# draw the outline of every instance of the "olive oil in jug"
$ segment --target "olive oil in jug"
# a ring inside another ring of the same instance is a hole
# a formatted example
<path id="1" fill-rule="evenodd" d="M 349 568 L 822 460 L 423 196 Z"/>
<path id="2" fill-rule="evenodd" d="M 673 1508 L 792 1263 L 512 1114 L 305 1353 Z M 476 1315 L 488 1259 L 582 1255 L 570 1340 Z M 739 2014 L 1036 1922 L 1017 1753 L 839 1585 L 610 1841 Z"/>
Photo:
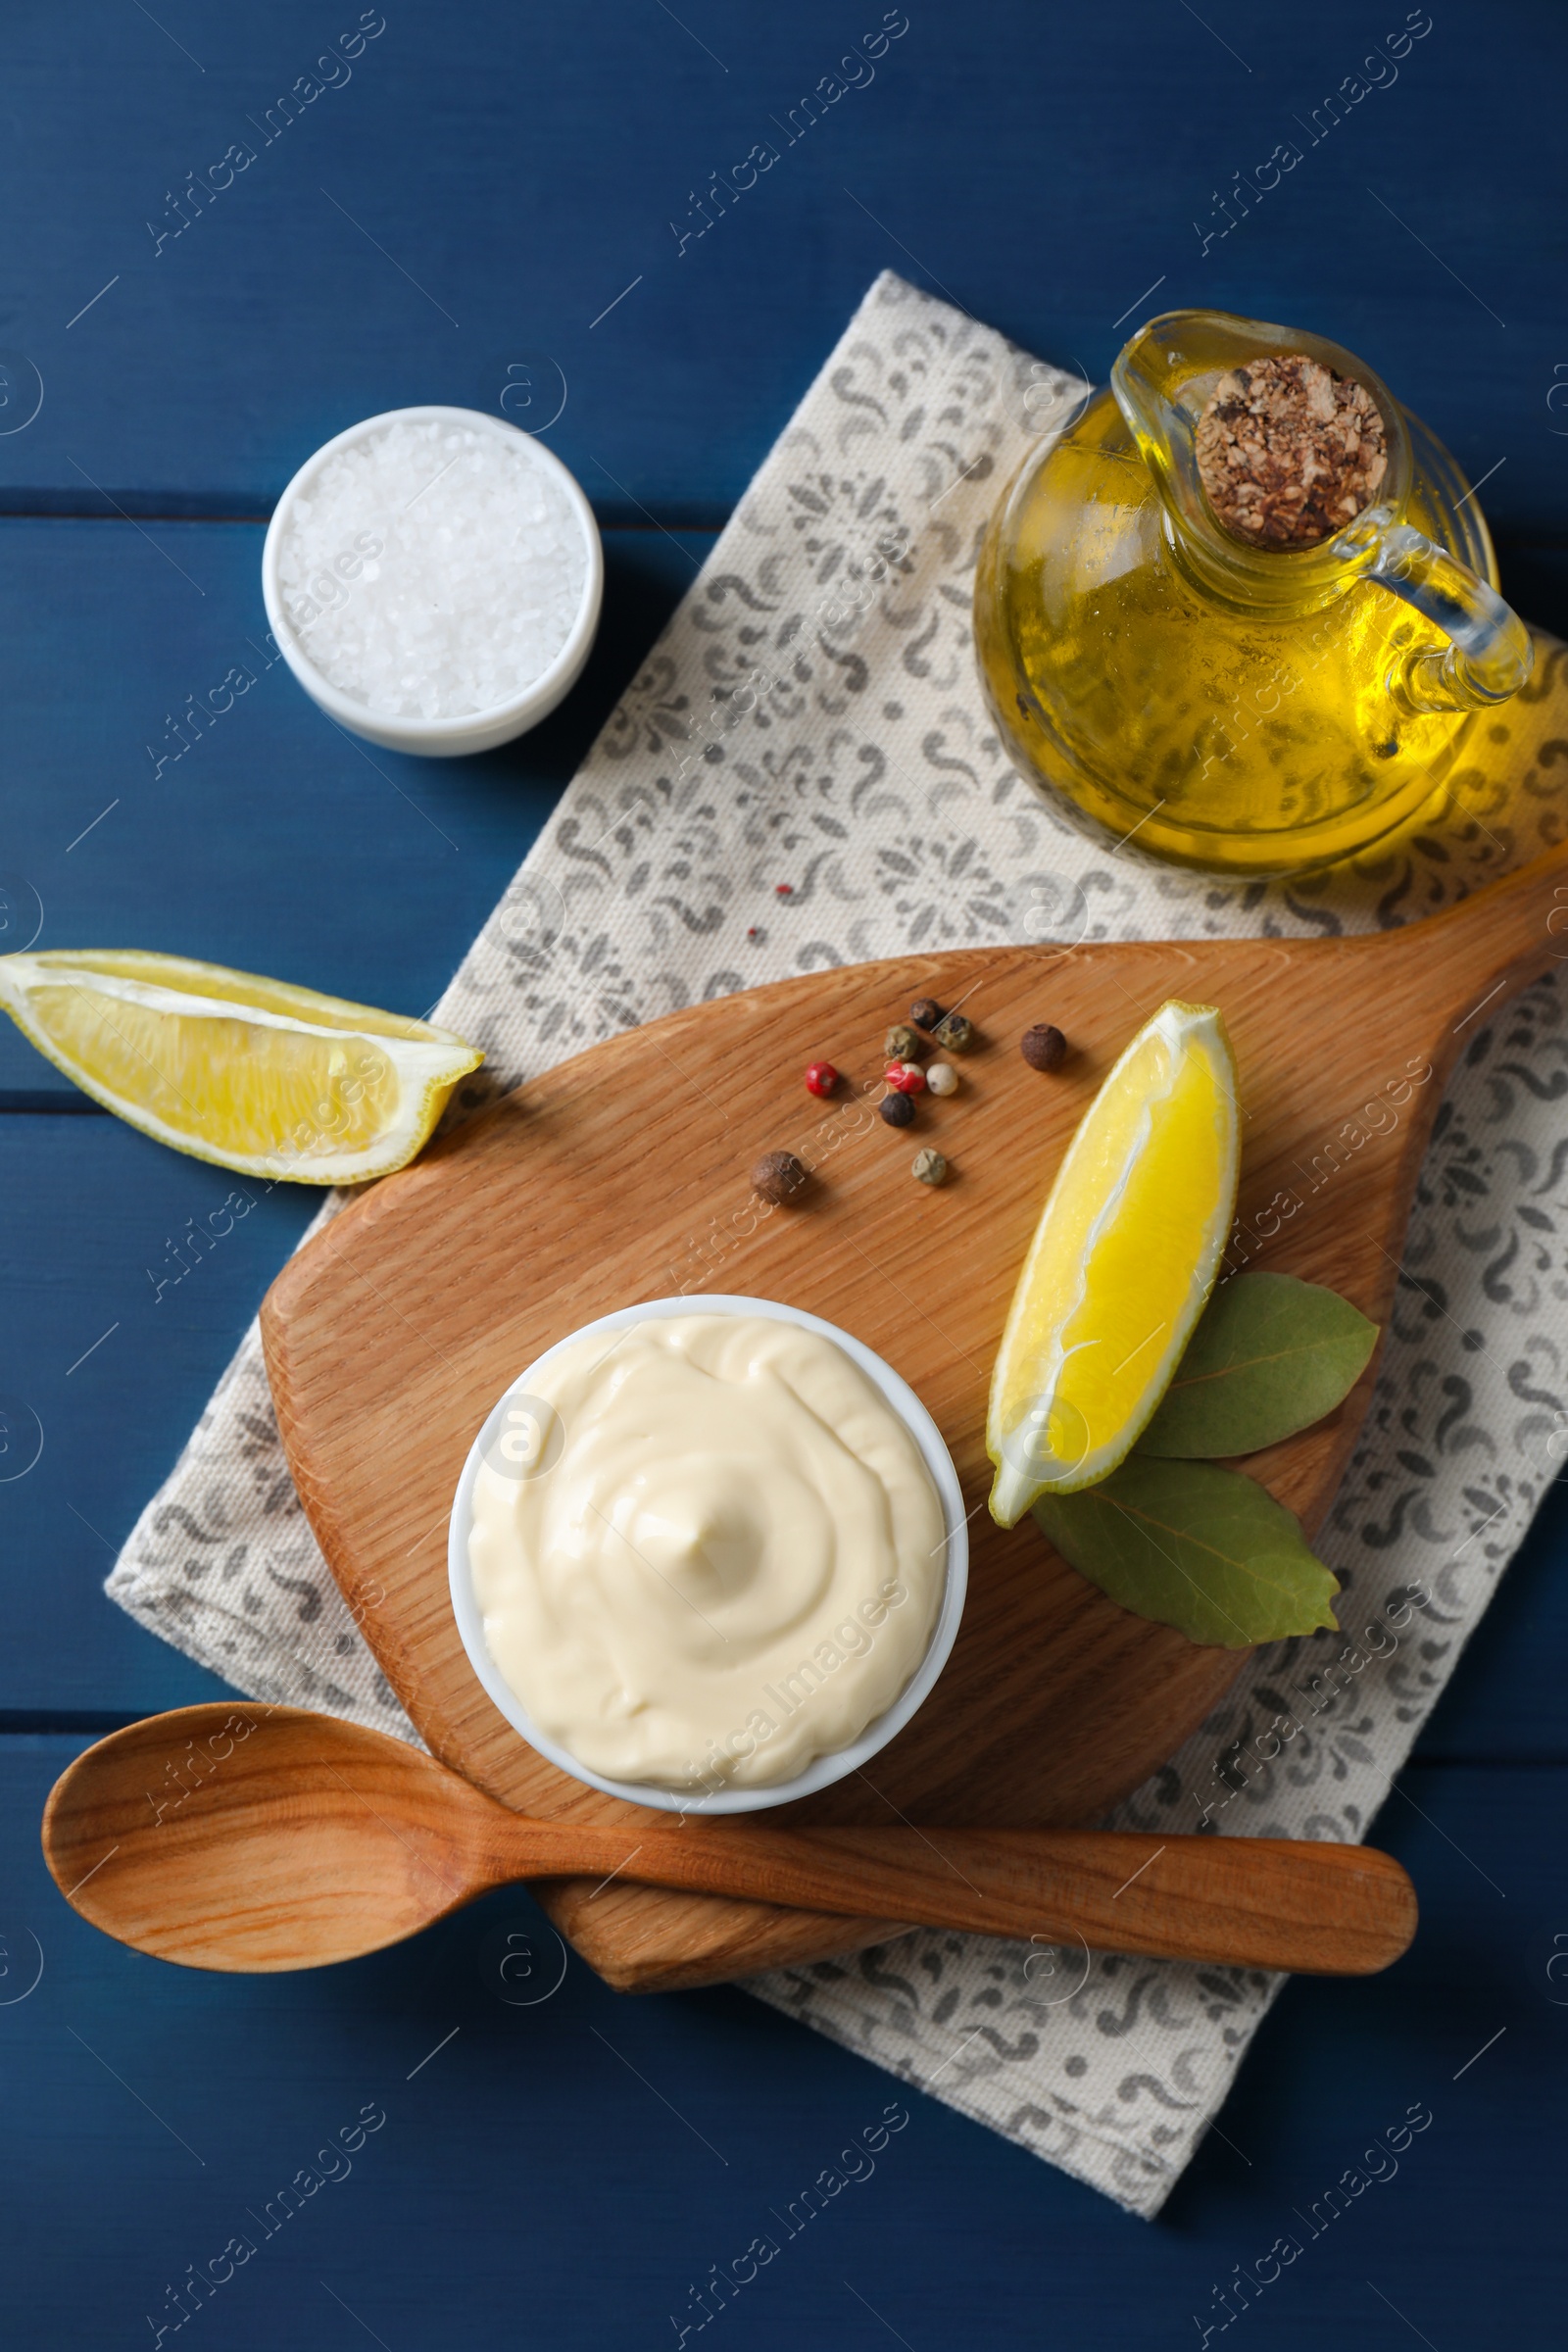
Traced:
<path id="1" fill-rule="evenodd" d="M 1258 877 L 1321 868 L 1366 848 L 1413 814 L 1453 770 L 1473 712 L 1506 699 L 1528 677 L 1533 648 L 1521 623 L 1496 594 L 1494 562 L 1483 519 L 1449 455 L 1353 356 L 1318 338 L 1212 313 L 1175 313 L 1151 322 L 1118 356 L 1111 383 L 1054 444 L 1031 454 L 993 516 L 976 572 L 975 638 L 986 694 L 1016 761 L 1089 830 L 1204 871 Z M 1200 422 L 1219 385 L 1283 355 L 1317 363 L 1338 384 L 1363 387 L 1387 448 L 1372 502 L 1311 545 L 1251 544 L 1219 519 L 1198 457 Z"/>

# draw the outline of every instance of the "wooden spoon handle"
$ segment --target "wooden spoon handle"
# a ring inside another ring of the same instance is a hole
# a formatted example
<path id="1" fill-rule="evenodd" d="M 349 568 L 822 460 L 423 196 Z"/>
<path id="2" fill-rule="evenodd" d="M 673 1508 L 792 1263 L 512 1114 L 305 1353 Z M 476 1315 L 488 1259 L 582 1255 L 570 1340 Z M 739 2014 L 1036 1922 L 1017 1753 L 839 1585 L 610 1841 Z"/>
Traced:
<path id="1" fill-rule="evenodd" d="M 1337 1843 L 1178 1835 L 1165 1839 L 1131 1834 L 894 1828 L 778 1831 L 748 1825 L 743 1835 L 727 1835 L 688 1822 L 679 1830 L 651 1830 L 607 1863 L 617 1879 L 859 1917 L 874 1917 L 1048 1944 L 1078 1943 L 1118 1952 L 1317 1974 L 1367 1974 L 1388 1966 L 1407 1948 L 1418 1921 L 1415 1891 L 1400 1865 L 1377 1849 Z M 518 1824 L 532 1845 L 526 1876 L 550 1873 L 534 1842 L 544 1824 Z M 582 1868 L 580 1828 L 555 1834 Z"/>

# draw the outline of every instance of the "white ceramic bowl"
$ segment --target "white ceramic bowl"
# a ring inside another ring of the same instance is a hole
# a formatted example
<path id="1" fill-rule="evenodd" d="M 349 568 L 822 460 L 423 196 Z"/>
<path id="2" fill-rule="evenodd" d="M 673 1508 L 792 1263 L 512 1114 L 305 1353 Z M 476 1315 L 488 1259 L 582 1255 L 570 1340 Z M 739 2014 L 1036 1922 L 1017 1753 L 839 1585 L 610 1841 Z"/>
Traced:
<path id="1" fill-rule="evenodd" d="M 968 1557 L 966 1516 L 959 1483 L 947 1447 L 932 1418 L 913 1392 L 884 1361 L 852 1335 L 802 1309 L 763 1299 L 725 1295 L 698 1295 L 646 1301 L 598 1319 L 557 1344 L 517 1378 L 493 1408 L 467 1456 L 458 1487 L 449 1532 L 449 1573 L 455 1619 L 474 1673 L 499 1710 L 525 1740 L 564 1773 L 611 1795 L 635 1804 L 691 1813 L 736 1813 L 769 1809 L 814 1792 L 862 1767 L 909 1722 L 936 1683 L 954 1645 L 965 1598 Z M 481 1611 L 473 1592 L 468 1550 L 474 1483 L 487 1445 L 502 1431 L 509 1402 L 523 1394 L 562 1349 L 583 1337 L 624 1329 L 643 1321 L 701 1313 L 756 1315 L 794 1324 L 835 1342 L 867 1377 L 912 1435 L 940 1496 L 946 1531 L 946 1570 L 943 1599 L 924 1658 L 896 1702 L 849 1746 L 819 1756 L 796 1777 L 764 1787 L 726 1788 L 712 1795 L 645 1783 L 615 1781 L 596 1773 L 537 1727 L 496 1665 L 485 1643 Z"/>
<path id="2" fill-rule="evenodd" d="M 508 422 L 480 412 L 446 406 L 416 406 L 370 417 L 341 432 L 318 449 L 289 482 L 277 504 L 264 543 L 262 572 L 264 600 L 271 634 L 298 682 L 318 705 L 344 728 L 382 747 L 429 757 L 457 757 L 490 750 L 527 731 L 556 708 L 580 675 L 596 635 L 603 596 L 603 551 L 590 504 L 572 474 L 544 444 Z M 458 424 L 526 448 L 529 458 L 563 487 L 583 530 L 587 559 L 582 602 L 566 643 L 546 670 L 512 699 L 487 710 L 447 719 L 409 719 L 380 715 L 328 682 L 309 659 L 286 612 L 278 576 L 278 553 L 293 502 L 309 489 L 327 459 L 395 422 Z"/>

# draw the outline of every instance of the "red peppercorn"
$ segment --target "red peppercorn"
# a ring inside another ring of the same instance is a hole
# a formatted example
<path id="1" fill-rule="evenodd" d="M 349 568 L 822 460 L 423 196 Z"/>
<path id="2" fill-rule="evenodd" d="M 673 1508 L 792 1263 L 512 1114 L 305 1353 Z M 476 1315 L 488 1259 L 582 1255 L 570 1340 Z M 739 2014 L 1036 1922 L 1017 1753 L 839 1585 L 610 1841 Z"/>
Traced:
<path id="1" fill-rule="evenodd" d="M 838 1082 L 839 1072 L 831 1062 L 823 1060 L 810 1063 L 805 1073 L 805 1083 L 808 1092 L 817 1097 L 824 1098 L 831 1096 Z"/>
<path id="2" fill-rule="evenodd" d="M 885 1069 L 885 1081 L 889 1088 L 901 1095 L 913 1095 L 926 1090 L 926 1075 L 917 1064 L 906 1062 L 892 1062 Z"/>

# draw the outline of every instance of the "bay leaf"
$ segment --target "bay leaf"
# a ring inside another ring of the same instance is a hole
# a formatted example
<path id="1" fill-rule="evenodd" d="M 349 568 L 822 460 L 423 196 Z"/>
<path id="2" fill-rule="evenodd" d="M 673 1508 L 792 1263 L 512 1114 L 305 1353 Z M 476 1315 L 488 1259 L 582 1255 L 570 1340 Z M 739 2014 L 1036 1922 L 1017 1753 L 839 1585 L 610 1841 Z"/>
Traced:
<path id="1" fill-rule="evenodd" d="M 1205 1462 L 1142 1458 L 1135 1453 L 1100 1484 L 1073 1494 L 1042 1495 L 1032 1507 L 1041 1530 L 1068 1562 L 1123 1609 L 1180 1631 L 1197 1643 L 1241 1648 L 1338 1625 L 1331 1606 L 1339 1582 L 1308 1548 L 1297 1520 L 1256 1482 L 1238 1472 Z"/>
<path id="2" fill-rule="evenodd" d="M 1212 1458 L 1248 1454 L 1308 1427 L 1334 1408 L 1354 1386 L 1370 1357 L 1380 1329 L 1333 1290 L 1285 1275 L 1259 1272 L 1236 1275 L 1213 1295 L 1160 1405 L 1139 1441 L 1138 1451 L 1163 1458 Z"/>

